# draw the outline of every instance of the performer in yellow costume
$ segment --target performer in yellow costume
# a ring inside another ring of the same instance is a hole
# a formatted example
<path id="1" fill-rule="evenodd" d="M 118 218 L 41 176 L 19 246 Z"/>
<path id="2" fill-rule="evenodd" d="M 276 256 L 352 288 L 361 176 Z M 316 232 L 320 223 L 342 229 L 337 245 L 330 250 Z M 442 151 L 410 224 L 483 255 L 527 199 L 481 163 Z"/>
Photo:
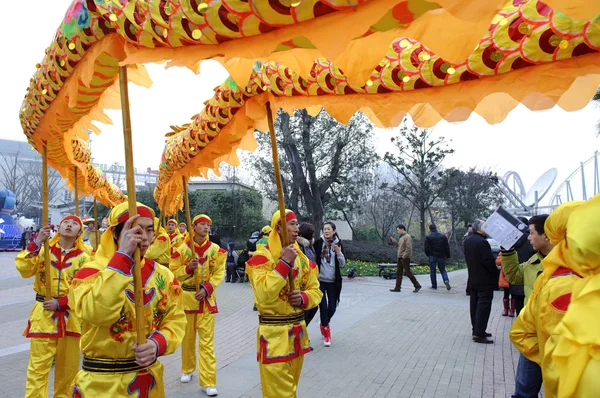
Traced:
<path id="1" fill-rule="evenodd" d="M 182 223 L 179 224 L 178 229 L 182 237 L 182 241 L 186 241 L 188 237 L 187 226 L 186 224 L 182 222 Z"/>
<path id="2" fill-rule="evenodd" d="M 154 222 L 155 235 L 151 245 L 148 249 L 145 256 L 148 259 L 157 261 L 160 264 L 168 267 L 171 255 L 171 246 L 169 236 L 167 232 L 160 224 L 160 220 L 155 217 Z"/>
<path id="3" fill-rule="evenodd" d="M 225 267 L 227 252 L 208 240 L 208 236 L 212 221 L 208 215 L 200 214 L 193 219 L 195 256 L 192 256 L 190 239 L 176 250 L 171 258 L 169 267 L 181 283 L 184 293 L 183 303 L 187 319 L 187 325 L 184 339 L 182 345 L 182 370 L 181 383 L 191 382 L 192 374 L 196 368 L 196 334 L 198 334 L 199 382 L 202 390 L 209 396 L 214 396 L 218 394 L 216 387 L 216 359 L 214 351 L 214 314 L 218 313 L 215 290 L 224 279 Z M 200 292 L 196 293 L 196 277 L 200 285 Z"/>
<path id="4" fill-rule="evenodd" d="M 182 236 L 177 227 L 177 222 L 174 218 L 167 221 L 167 231 L 170 241 L 171 251 L 171 255 L 173 255 L 180 244 L 183 243 Z"/>
<path id="5" fill-rule="evenodd" d="M 272 228 L 268 225 L 264 226 L 261 230 L 261 235 L 260 239 L 256 242 L 256 249 L 258 250 L 262 249 L 268 245 L 268 238 L 271 232 L 272 232 Z"/>
<path id="6" fill-rule="evenodd" d="M 254 292 L 254 297 L 259 313 L 259 324 L 257 332 L 257 351 L 263 398 L 284 398 L 295 397 L 303 363 L 303 355 L 311 351 L 310 343 L 304 319 L 304 311 L 316 307 L 323 297 L 319 287 L 317 266 L 304 255 L 296 243 L 299 229 L 296 215 L 291 210 L 286 210 L 285 224 L 291 244 L 282 249 L 280 214 L 278 210 L 272 217 L 271 226 L 272 230 L 269 236 L 267 247 L 257 250 L 252 258 L 247 263 L 246 269 Z M 289 290 L 288 275 L 292 271 L 294 282 L 294 290 Z"/>
<path id="7" fill-rule="evenodd" d="M 25 398 L 48 397 L 48 376 L 54 359 L 56 361 L 54 385 L 54 397 L 63 398 L 70 396 L 70 387 L 79 367 L 79 352 L 80 322 L 71 310 L 72 305 L 67 296 L 74 274 L 84 264 L 89 261 L 81 235 L 83 226 L 81 220 L 75 216 L 67 216 L 61 222 L 57 233 L 49 242 L 51 270 L 46 271 L 44 260 L 46 254 L 43 245 L 50 235 L 50 226 L 42 227 L 36 240 L 31 242 L 27 248 L 18 254 L 15 260 L 17 269 L 24 278 L 35 277 L 33 288 L 36 293 L 36 302 L 31 313 L 24 335 L 30 339 L 30 358 L 28 367 Z M 46 300 L 46 283 L 50 285 L 52 300 Z"/>
<path id="8" fill-rule="evenodd" d="M 129 217 L 128 204 L 124 202 L 113 208 L 108 217 L 109 226 L 101 238 L 101 243 L 93 262 L 87 264 L 76 273 L 70 294 L 74 312 L 82 321 L 81 345 L 83 353 L 83 367 L 74 380 L 72 397 L 95 398 L 131 397 L 140 398 L 153 398 L 164 397 L 163 366 L 156 358 L 173 353 L 181 343 L 185 327 L 185 316 L 182 309 L 181 288 L 171 271 L 144 257 L 154 236 L 154 212 L 148 207 L 138 203 L 137 216 Z M 146 344 L 138 346 L 136 342 L 136 321 L 133 280 L 133 252 L 139 247 L 142 260 L 142 274 L 145 333 L 148 339 Z M 132 226 L 137 220 L 138 226 Z"/>
<path id="9" fill-rule="evenodd" d="M 91 246 L 94 251 L 97 250 L 98 244 L 97 240 L 96 233 L 97 224 L 95 219 L 91 218 L 83 219 L 83 223 L 86 227 L 86 230 L 82 233 L 82 238 L 84 242 Z"/>
<path id="10" fill-rule="evenodd" d="M 574 282 L 569 308 L 562 320 L 554 330 L 546 345 L 547 356 L 552 356 L 544 361 L 542 370 L 554 384 L 558 384 L 558 398 L 576 398 L 597 397 L 600 393 L 600 321 L 598 317 L 600 306 L 600 227 L 600 195 L 596 195 L 573 212 L 567 222 L 565 243 L 561 246 L 560 257 L 566 267 L 583 276 Z"/>
<path id="11" fill-rule="evenodd" d="M 571 231 L 575 234 L 576 230 L 567 229 L 569 219 L 585 202 L 580 200 L 563 204 L 551 213 L 545 222 L 544 231 L 551 243 L 556 245 L 542 262 L 544 270 L 534 284 L 534 289 L 530 296 L 526 305 L 514 323 L 510 333 L 510 339 L 519 351 L 530 360 L 537 363 L 541 366 L 545 398 L 551 398 L 557 397 L 558 385 L 558 379 L 547 343 L 555 329 L 562 319 L 569 307 L 574 284 L 582 278 L 583 270 L 580 264 L 568 264 L 565 260 L 572 244 Z"/>

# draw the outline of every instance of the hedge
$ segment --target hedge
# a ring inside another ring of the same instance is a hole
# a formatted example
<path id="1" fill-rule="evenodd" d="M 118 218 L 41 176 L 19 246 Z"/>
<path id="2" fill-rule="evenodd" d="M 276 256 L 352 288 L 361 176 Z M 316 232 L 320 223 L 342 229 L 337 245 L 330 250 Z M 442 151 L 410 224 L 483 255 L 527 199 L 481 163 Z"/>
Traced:
<path id="1" fill-rule="evenodd" d="M 387 245 L 383 245 L 379 242 L 357 241 L 342 241 L 344 252 L 347 259 L 358 261 L 376 263 L 397 263 L 397 250 L 395 246 L 391 244 Z M 411 258 L 411 262 L 423 265 L 428 265 L 428 259 L 423 250 L 423 241 L 419 240 L 413 239 L 413 254 Z M 465 260 L 463 253 L 452 244 L 450 244 L 451 257 L 448 261 L 449 264 L 455 264 Z"/>
<path id="2" fill-rule="evenodd" d="M 356 276 L 360 277 L 373 276 L 379 276 L 379 268 L 376 263 L 370 262 L 359 261 L 349 260 L 344 269 L 342 269 L 342 275 L 347 277 L 347 272 L 352 268 L 356 271 Z M 429 265 L 419 265 L 411 267 L 412 270 L 415 275 L 425 275 L 430 273 Z M 447 265 L 446 270 L 448 272 L 460 269 L 466 268 L 465 264 L 460 263 L 456 264 Z M 439 273 L 439 270 L 436 272 Z"/>

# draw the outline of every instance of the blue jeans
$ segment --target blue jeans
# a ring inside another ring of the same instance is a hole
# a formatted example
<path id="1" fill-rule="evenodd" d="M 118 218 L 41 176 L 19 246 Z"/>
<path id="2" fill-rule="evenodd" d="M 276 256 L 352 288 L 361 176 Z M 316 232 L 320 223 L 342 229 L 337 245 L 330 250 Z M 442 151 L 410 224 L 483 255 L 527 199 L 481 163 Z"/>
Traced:
<path id="1" fill-rule="evenodd" d="M 540 366 L 536 363 L 529 360 L 520 353 L 515 379 L 515 391 L 511 398 L 538 398 L 542 384 L 542 372 Z"/>
<path id="2" fill-rule="evenodd" d="M 433 288 L 437 288 L 436 264 L 442 276 L 443 282 L 449 281 L 449 279 L 445 267 L 445 258 L 433 256 L 429 256 L 430 277 L 432 286 Z"/>

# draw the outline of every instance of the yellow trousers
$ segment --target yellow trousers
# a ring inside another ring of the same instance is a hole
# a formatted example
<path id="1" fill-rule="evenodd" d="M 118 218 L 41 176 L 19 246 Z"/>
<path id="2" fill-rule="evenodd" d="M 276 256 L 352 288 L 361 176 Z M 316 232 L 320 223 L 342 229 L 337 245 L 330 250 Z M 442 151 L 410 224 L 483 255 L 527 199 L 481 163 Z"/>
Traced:
<path id="1" fill-rule="evenodd" d="M 292 360 L 286 362 L 278 363 L 264 364 L 259 362 L 260 377 L 262 390 L 262 394 L 264 398 L 296 398 L 297 389 L 303 365 L 304 356 L 300 356 Z"/>
<path id="2" fill-rule="evenodd" d="M 164 369 L 161 361 L 157 361 L 147 369 L 135 372 L 123 373 L 110 373 L 90 372 L 82 370 L 78 373 L 74 381 L 72 398 L 108 398 L 125 397 L 148 398 L 165 398 L 163 377 Z"/>
<path id="3" fill-rule="evenodd" d="M 201 314 L 186 314 L 187 322 L 185 335 L 182 344 L 182 373 L 189 374 L 193 373 L 196 369 L 196 333 L 198 336 L 198 346 L 197 348 L 199 360 L 199 383 L 201 387 L 207 387 L 216 386 L 216 359 L 214 349 L 214 314 L 206 313 Z"/>
<path id="4" fill-rule="evenodd" d="M 48 397 L 48 378 L 52 365 L 53 359 L 55 359 L 54 382 L 54 398 L 66 398 L 71 396 L 70 391 L 73 380 L 79 369 L 80 360 L 79 337 L 66 336 L 61 338 L 30 338 L 30 355 L 27 374 L 25 398 Z"/>

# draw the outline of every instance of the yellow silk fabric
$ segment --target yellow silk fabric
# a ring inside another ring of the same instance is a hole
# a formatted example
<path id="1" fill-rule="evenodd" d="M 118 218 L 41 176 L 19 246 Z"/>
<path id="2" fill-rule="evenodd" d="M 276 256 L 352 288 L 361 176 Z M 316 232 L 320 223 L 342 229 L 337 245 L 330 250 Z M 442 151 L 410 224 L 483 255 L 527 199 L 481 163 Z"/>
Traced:
<path id="1" fill-rule="evenodd" d="M 304 357 L 300 356 L 290 361 L 279 363 L 265 364 L 259 363 L 260 376 L 262 389 L 263 398 L 296 398 L 297 389 L 303 365 Z"/>
<path id="2" fill-rule="evenodd" d="M 48 397 L 48 379 L 53 360 L 55 360 L 54 377 L 54 397 L 59 398 L 70 398 L 72 383 L 79 369 L 80 360 L 79 337 L 66 336 L 60 339 L 50 338 L 35 338 L 30 340 L 30 356 L 27 374 L 25 398 L 35 398 Z"/>
<path id="3" fill-rule="evenodd" d="M 554 331 L 551 355 L 558 380 L 558 397 L 589 397 L 597 395 L 600 390 L 600 322 L 598 315 L 600 307 L 600 227 L 600 196 L 599 194 L 575 210 L 568 220 L 567 246 L 564 258 L 568 268 L 576 267 L 583 277 L 574 283 L 570 306 L 566 314 Z"/>
<path id="4" fill-rule="evenodd" d="M 203 302 L 199 302 L 195 297 L 195 291 L 183 291 L 183 307 L 186 313 L 194 312 L 197 313 L 217 312 L 216 291 L 217 287 L 221 284 L 224 278 L 227 253 L 214 243 L 207 240 L 201 245 L 194 241 L 196 253 L 204 251 L 200 259 L 200 264 L 195 273 L 191 275 L 185 271 L 191 259 L 192 255 L 188 240 L 187 244 L 181 244 L 174 253 L 169 263 L 169 267 L 173 272 L 175 276 L 182 285 L 191 289 L 195 289 L 195 281 L 196 275 L 201 286 L 206 282 L 211 284 L 213 291 Z"/>
<path id="5" fill-rule="evenodd" d="M 198 380 L 201 387 L 205 387 L 216 386 L 216 358 L 214 350 L 214 314 L 206 312 L 201 314 L 186 314 L 187 323 L 185 336 L 182 343 L 182 373 L 190 374 L 196 370 L 197 358 L 198 356 L 198 362 L 199 376 Z M 196 340 L 198 340 L 198 345 L 196 348 Z"/>
<path id="6" fill-rule="evenodd" d="M 79 334 L 81 329 L 78 319 L 68 309 L 65 318 L 65 329 L 60 331 L 60 320 L 54 316 L 55 312 L 43 310 L 43 303 L 35 301 L 35 297 L 32 295 L 33 308 L 30 315 L 28 326 L 24 334 L 30 337 L 52 337 L 56 338 L 63 337 L 65 333 L 74 334 Z M 61 251 L 58 241 L 57 234 L 50 245 L 50 263 L 51 297 L 64 297 L 68 295 L 70 285 L 76 271 L 90 260 L 87 253 L 78 248 L 72 250 L 78 250 L 78 254 L 69 256 L 63 263 L 61 270 L 51 264 L 54 263 L 62 263 L 55 253 Z M 32 289 L 39 295 L 46 297 L 46 283 L 48 275 L 45 268 L 45 250 L 43 245 L 38 253 L 31 253 L 27 249 L 20 252 L 15 259 L 16 267 L 23 278 L 35 277 Z M 79 238 L 80 246 L 85 246 Z"/>
<path id="7" fill-rule="evenodd" d="M 155 260 L 162 265 L 168 266 L 171 254 L 171 245 L 169 236 L 167 232 L 163 227 L 159 225 L 159 220 L 155 216 L 154 223 L 155 235 L 154 239 L 152 243 L 146 252 L 145 257 L 152 260 Z"/>

